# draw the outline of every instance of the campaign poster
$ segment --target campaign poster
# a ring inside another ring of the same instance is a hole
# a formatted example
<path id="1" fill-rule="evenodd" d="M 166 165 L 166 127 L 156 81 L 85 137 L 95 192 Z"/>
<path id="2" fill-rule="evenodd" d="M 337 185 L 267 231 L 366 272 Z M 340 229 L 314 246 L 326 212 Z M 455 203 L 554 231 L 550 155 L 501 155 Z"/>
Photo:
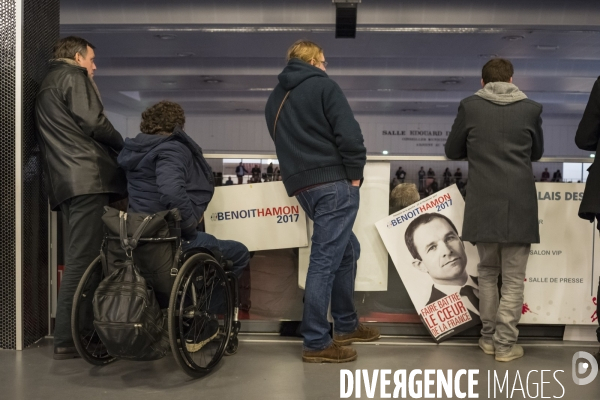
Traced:
<path id="1" fill-rule="evenodd" d="M 434 339 L 438 343 L 470 327 L 480 324 L 479 309 L 479 293 L 477 267 L 479 259 L 475 246 L 460 239 L 464 214 L 464 201 L 456 186 L 452 185 L 412 205 L 377 222 L 376 227 L 423 322 Z"/>
<path id="2" fill-rule="evenodd" d="M 596 306 L 598 282 L 600 271 L 600 243 L 598 230 L 595 224 L 577 217 L 584 191 L 585 183 L 536 183 L 538 206 L 538 220 L 540 236 L 540 244 L 532 244 L 527 265 L 524 298 L 521 323 L 581 325 L 597 324 Z"/>
<path id="3" fill-rule="evenodd" d="M 205 221 L 206 231 L 221 240 L 235 240 L 241 242 L 251 251 L 304 247 L 308 245 L 306 216 L 302 208 L 294 197 L 288 197 L 282 182 L 266 182 L 255 184 L 247 184 L 216 187 L 214 195 L 205 212 Z"/>

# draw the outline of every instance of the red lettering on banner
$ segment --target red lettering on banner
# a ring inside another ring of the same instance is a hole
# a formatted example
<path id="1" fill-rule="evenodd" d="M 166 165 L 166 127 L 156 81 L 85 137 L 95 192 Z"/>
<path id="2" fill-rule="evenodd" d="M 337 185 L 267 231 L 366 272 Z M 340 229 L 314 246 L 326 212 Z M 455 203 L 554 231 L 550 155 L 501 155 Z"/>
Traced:
<path id="1" fill-rule="evenodd" d="M 273 214 L 270 208 L 267 208 L 265 214 L 265 216 L 272 216 Z"/>
<path id="2" fill-rule="evenodd" d="M 275 215 L 283 215 L 284 213 L 283 211 L 282 213 L 282 208 L 280 207 L 276 208 L 273 208 L 274 214 Z"/>
<path id="3" fill-rule="evenodd" d="M 257 209 L 258 213 L 257 211 L 258 217 L 265 216 L 265 214 L 264 209 Z"/>
<path id="4" fill-rule="evenodd" d="M 291 206 L 291 212 L 295 214 L 299 213 L 299 206 Z"/>
<path id="5" fill-rule="evenodd" d="M 459 293 L 454 293 L 428 305 L 421 310 L 421 316 L 424 322 L 434 336 L 437 337 L 452 329 L 456 328 L 463 324 L 472 320 L 471 316 L 463 302 Z"/>
<path id="6" fill-rule="evenodd" d="M 289 206 L 285 206 L 283 209 L 283 214 L 288 215 L 286 214 L 290 214 L 290 208 Z"/>

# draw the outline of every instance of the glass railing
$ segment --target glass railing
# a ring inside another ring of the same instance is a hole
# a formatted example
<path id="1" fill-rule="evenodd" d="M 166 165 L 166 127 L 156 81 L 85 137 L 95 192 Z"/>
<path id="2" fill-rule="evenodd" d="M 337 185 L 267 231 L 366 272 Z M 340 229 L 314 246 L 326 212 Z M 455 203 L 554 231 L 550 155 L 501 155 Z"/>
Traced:
<path id="1" fill-rule="evenodd" d="M 258 331 L 273 331 L 279 329 L 279 321 L 300 321 L 302 317 L 303 301 L 303 290 L 299 288 L 298 281 L 299 260 L 298 248 L 256 251 L 251 260 L 249 267 L 241 281 L 242 291 L 242 309 L 241 318 L 264 323 L 245 325 L 246 329 Z M 468 188 L 468 163 L 464 161 L 451 161 L 439 156 L 386 156 L 374 155 L 368 157 L 368 162 L 390 162 L 390 192 L 398 183 L 413 183 L 417 188 L 423 198 L 449 185 L 456 184 L 464 195 Z M 388 326 L 388 332 L 399 333 L 393 326 L 412 324 L 411 332 L 426 335 L 414 306 L 401 279 L 392 261 L 388 257 L 388 284 L 387 291 L 355 293 L 355 303 L 362 321 L 381 323 Z M 268 182 L 280 180 L 279 164 L 274 154 L 210 154 L 204 154 L 214 170 L 217 185 L 232 185 Z M 546 177 L 545 173 L 547 168 L 549 180 L 563 181 L 562 176 L 563 163 L 583 163 L 591 160 L 576 158 L 545 158 L 533 164 L 534 175 L 537 182 Z M 241 162 L 244 169 L 241 179 L 236 172 Z M 419 172 L 422 166 L 425 175 L 420 177 Z"/>

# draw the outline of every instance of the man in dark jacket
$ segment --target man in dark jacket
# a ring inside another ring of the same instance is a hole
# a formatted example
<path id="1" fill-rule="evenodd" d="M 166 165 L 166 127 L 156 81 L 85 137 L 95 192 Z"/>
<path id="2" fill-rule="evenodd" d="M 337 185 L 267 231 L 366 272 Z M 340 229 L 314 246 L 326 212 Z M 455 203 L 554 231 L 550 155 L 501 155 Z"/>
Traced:
<path id="1" fill-rule="evenodd" d="M 310 263 L 307 275 L 302 330 L 304 341 L 303 362 L 343 362 L 355 360 L 357 356 L 355 350 L 343 346 L 356 341 L 369 341 L 379 339 L 379 331 L 360 325 L 353 301 L 354 283 L 361 246 L 351 230 L 358 211 L 360 182 L 366 160 L 366 153 L 360 128 L 341 89 L 325 72 L 326 63 L 322 49 L 313 42 L 299 40 L 288 49 L 288 63 L 278 78 L 279 83 L 269 97 L 265 111 L 268 129 L 274 142 L 281 167 L 284 185 L 289 196 L 295 196 L 307 214 L 314 222 Z M 334 338 L 330 337 L 327 312 L 330 301 L 334 325 Z"/>
<path id="2" fill-rule="evenodd" d="M 426 173 L 423 167 L 421 167 L 421 168 L 418 172 L 419 192 L 424 191 L 425 187 L 425 181 Z"/>
<path id="3" fill-rule="evenodd" d="M 244 175 L 248 173 L 248 172 L 245 168 L 242 161 L 241 161 L 235 170 L 237 178 L 238 178 L 238 184 L 242 184 Z"/>
<path id="4" fill-rule="evenodd" d="M 399 180 L 399 183 L 404 183 L 406 172 L 401 168 L 403 167 L 399 167 L 395 174 L 396 178 Z"/>
<path id="5" fill-rule="evenodd" d="M 123 149 L 118 158 L 119 165 L 126 171 L 129 195 L 129 207 L 133 212 L 150 213 L 178 208 L 182 216 L 181 229 L 183 241 L 182 245 L 183 251 L 198 247 L 219 251 L 223 256 L 233 262 L 232 270 L 239 278 L 250 257 L 248 250 L 242 243 L 230 240 L 220 240 L 209 234 L 198 230 L 203 219 L 204 213 L 214 193 L 214 187 L 212 170 L 204 158 L 201 149 L 183 130 L 185 119 L 184 112 L 179 104 L 163 101 L 150 107 L 142 114 L 141 131 L 135 138 L 126 138 Z M 219 312 L 223 300 L 219 292 L 212 297 L 211 308 L 215 313 Z M 215 336 L 218 324 L 207 326 L 215 329 L 208 334 L 202 333 L 202 338 L 208 340 Z M 189 351 L 197 351 L 204 343 L 186 343 Z M 208 322 L 217 322 L 214 318 Z"/>
<path id="6" fill-rule="evenodd" d="M 513 67 L 507 59 L 492 59 L 482 69 L 482 89 L 474 95 L 461 101 L 457 115 L 445 147 L 447 157 L 454 160 L 467 158 L 469 169 L 469 194 L 466 200 L 462 239 L 476 244 L 480 257 L 479 272 L 480 302 L 480 313 L 483 326 L 479 345 L 486 354 L 495 354 L 496 361 L 510 361 L 523 356 L 523 348 L 516 344 L 518 333 L 516 326 L 521 316 L 526 266 L 531 243 L 539 243 L 537 200 L 531 162 L 540 159 L 543 153 L 543 134 L 541 124 L 542 105 L 530 100 L 512 83 Z M 502 298 L 498 306 L 497 279 L 502 274 Z"/>
<path id="7" fill-rule="evenodd" d="M 600 76 L 594 84 L 585 110 L 576 133 L 575 141 L 577 146 L 583 150 L 592 151 L 598 154 L 600 142 Z M 589 174 L 587 179 L 583 198 L 580 205 L 579 212 L 579 217 L 591 221 L 598 220 L 600 215 L 600 170 L 594 159 L 594 163 L 588 168 Z M 600 315 L 600 301 L 597 301 L 597 314 Z M 600 343 L 600 326 L 597 330 L 597 338 Z M 562 175 L 559 176 L 560 170 L 556 173 L 558 181 L 562 180 Z M 600 360 L 600 351 L 594 355 L 599 362 Z M 600 296 L 600 281 L 596 297 Z M 598 224 L 598 229 L 600 229 L 600 220 Z"/>
<path id="8" fill-rule="evenodd" d="M 123 139 L 104 115 L 101 99 L 92 78 L 96 67 L 94 63 L 94 47 L 82 38 L 68 37 L 58 41 L 54 49 L 55 60 L 51 62 L 50 71 L 43 81 L 36 99 L 36 118 L 38 139 L 43 161 L 46 187 L 52 209 L 61 210 L 66 218 L 69 237 L 66 265 L 58 297 L 54 342 L 54 359 L 67 359 L 77 357 L 71 334 L 71 311 L 74 292 L 86 268 L 98 255 L 103 235 L 102 219 L 103 209 L 110 202 L 126 197 L 126 187 L 124 175 L 116 163 L 116 157 L 123 145 Z"/>

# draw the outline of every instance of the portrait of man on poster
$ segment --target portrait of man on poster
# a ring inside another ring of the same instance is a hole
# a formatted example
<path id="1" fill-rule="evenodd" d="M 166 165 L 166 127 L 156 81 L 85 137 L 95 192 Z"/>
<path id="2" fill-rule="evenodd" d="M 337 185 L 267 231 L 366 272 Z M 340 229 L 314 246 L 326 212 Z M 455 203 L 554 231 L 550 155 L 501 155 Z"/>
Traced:
<path id="1" fill-rule="evenodd" d="M 406 245 L 413 258 L 412 266 L 418 270 L 429 275 L 433 283 L 430 296 L 427 305 L 454 293 L 459 293 L 466 307 L 469 311 L 472 319 L 479 321 L 479 291 L 477 277 L 469 275 L 467 271 L 467 255 L 465 247 L 453 222 L 447 217 L 438 213 L 426 213 L 415 218 L 408 226 L 404 236 Z"/>

